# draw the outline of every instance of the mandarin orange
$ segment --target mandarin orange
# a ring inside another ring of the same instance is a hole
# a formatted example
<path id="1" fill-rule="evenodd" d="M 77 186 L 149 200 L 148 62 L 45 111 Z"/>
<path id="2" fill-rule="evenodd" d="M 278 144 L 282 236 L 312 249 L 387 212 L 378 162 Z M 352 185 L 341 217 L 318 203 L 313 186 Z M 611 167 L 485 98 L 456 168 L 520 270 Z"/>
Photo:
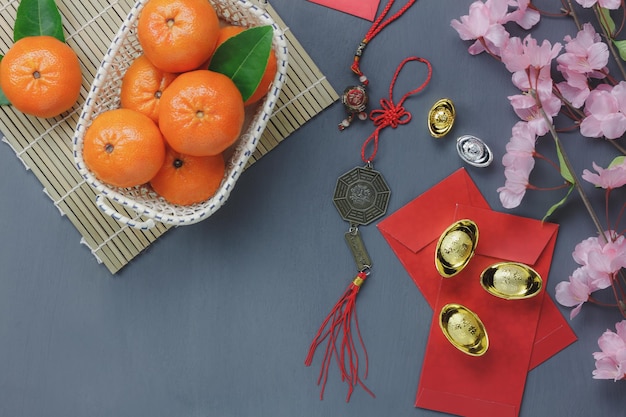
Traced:
<path id="1" fill-rule="evenodd" d="M 219 29 L 219 20 L 216 12 L 212 5 L 206 0 L 150 0 L 144 6 L 138 19 L 137 28 L 138 39 L 147 58 L 158 68 L 166 72 L 177 73 L 193 70 L 197 68 L 211 56 L 214 51 Z"/>
<path id="2" fill-rule="evenodd" d="M 120 94 L 120 101 L 121 107 L 127 108 L 138 111 L 148 116 L 153 120 L 158 123 L 158 114 L 160 98 L 165 88 L 176 78 L 177 74 L 162 71 L 155 67 L 144 55 L 140 55 L 131 64 L 122 78 Z"/>
<path id="3" fill-rule="evenodd" d="M 100 181 L 119 187 L 132 187 L 148 183 L 160 169 L 165 158 L 165 143 L 158 127 L 154 121 L 147 116 L 134 110 L 120 108 L 102 112 L 96 116 L 84 135 L 83 144 L 83 158 L 86 165 Z"/>
<path id="4" fill-rule="evenodd" d="M 0 85 L 6 97 L 15 108 L 23 113 L 43 118 L 49 118 L 57 116 L 73 107 L 78 99 L 82 83 L 82 74 L 79 60 L 75 52 L 65 43 L 51 36 L 27 36 L 14 43 L 0 62 Z"/>
<path id="5" fill-rule="evenodd" d="M 197 70 L 180 74 L 163 93 L 160 103 L 159 120 L 159 126 L 167 143 L 178 152 L 195 156 L 215 155 L 221 153 L 236 142 L 242 129 L 245 117 L 245 110 L 241 94 L 232 80 L 223 74 L 207 70 Z"/>
<path id="6" fill-rule="evenodd" d="M 223 179 L 225 171 L 225 163 L 222 154 L 211 156 L 194 156 L 181 154 L 168 147 L 164 164 L 150 183 L 155 192 L 172 204 L 189 205 L 204 201 L 215 194 Z"/>

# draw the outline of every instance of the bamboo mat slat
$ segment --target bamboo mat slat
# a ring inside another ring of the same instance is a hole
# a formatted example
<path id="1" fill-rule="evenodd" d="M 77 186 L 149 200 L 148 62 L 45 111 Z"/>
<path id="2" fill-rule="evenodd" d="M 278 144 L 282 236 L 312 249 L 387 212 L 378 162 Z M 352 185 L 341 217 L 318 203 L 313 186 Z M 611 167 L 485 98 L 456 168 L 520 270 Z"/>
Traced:
<path id="1" fill-rule="evenodd" d="M 83 179 L 75 168 L 72 152 L 72 136 L 84 102 L 101 60 L 121 24 L 134 4 L 134 0 L 56 0 L 63 19 L 66 41 L 78 54 L 83 71 L 83 83 L 78 104 L 70 111 L 54 119 L 40 119 L 19 113 L 9 106 L 0 106 L 0 131 L 3 142 L 7 143 L 27 169 L 35 175 L 43 186 L 43 190 L 62 215 L 66 217 L 81 234 L 80 243 L 85 245 L 98 262 L 104 264 L 112 274 L 116 273 L 172 227 L 158 222 L 151 230 L 138 230 L 119 223 L 99 210 L 95 203 L 96 193 Z M 338 95 L 273 8 L 267 3 L 266 10 L 283 30 L 289 46 L 289 65 L 287 78 L 275 109 L 257 148 L 245 167 L 250 166 L 274 148 L 298 128 L 338 99 Z M 19 0 L 0 0 L 0 54 L 4 54 L 13 43 L 13 26 Z M 137 214 L 129 211 L 125 207 L 111 203 L 118 212 L 132 218 L 138 218 Z"/>

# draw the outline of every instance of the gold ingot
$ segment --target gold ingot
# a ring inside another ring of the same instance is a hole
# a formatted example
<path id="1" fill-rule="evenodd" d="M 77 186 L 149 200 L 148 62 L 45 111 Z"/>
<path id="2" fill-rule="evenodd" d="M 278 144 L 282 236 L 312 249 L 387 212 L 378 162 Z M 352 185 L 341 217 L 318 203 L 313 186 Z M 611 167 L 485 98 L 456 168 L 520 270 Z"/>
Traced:
<path id="1" fill-rule="evenodd" d="M 455 120 L 456 114 L 455 108 L 453 103 L 450 99 L 442 98 L 433 105 L 429 111 L 428 116 L 428 129 L 432 137 L 439 138 L 449 133 L 453 126 Z"/>
<path id="2" fill-rule="evenodd" d="M 447 278 L 451 277 L 459 273 L 468 263 L 473 256 L 478 242 L 479 234 L 477 225 L 471 220 L 467 219 L 463 219 L 454 223 L 445 230 L 440 237 L 435 250 L 435 267 L 442 277 Z"/>
<path id="3" fill-rule="evenodd" d="M 481 356 L 485 354 L 488 349 L 489 343 L 488 335 L 482 322 L 476 314 L 467 308 L 459 304 L 446 304 L 441 310 L 439 318 L 439 324 L 443 333 L 450 343 L 462 352 L 472 356 Z"/>
<path id="4" fill-rule="evenodd" d="M 500 262 L 487 267 L 481 274 L 480 283 L 485 290 L 494 296 L 505 299 L 524 299 L 534 297 L 541 291 L 543 282 L 541 276 L 532 268 L 525 264 L 514 262 Z"/>

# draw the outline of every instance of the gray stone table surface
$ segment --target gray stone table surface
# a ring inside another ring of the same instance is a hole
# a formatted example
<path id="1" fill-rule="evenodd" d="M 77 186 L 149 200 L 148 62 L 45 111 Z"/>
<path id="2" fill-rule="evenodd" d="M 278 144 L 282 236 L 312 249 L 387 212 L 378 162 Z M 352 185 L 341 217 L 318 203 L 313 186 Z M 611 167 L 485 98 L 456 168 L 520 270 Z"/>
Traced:
<path id="1" fill-rule="evenodd" d="M 341 134 L 336 127 L 345 114 L 338 102 L 311 120 L 244 173 L 226 205 L 205 222 L 170 230 L 114 276 L 95 261 L 68 220 L 60 216 L 34 176 L 25 169 L 8 146 L 0 148 L 0 417 L 106 417 L 359 416 L 435 416 L 441 413 L 413 407 L 432 311 L 373 223 L 361 230 L 376 270 L 358 297 L 359 318 L 370 361 L 368 385 L 376 394 L 375 400 L 358 387 L 349 403 L 345 402 L 346 388 L 332 367 L 323 401 L 317 383 L 319 355 L 310 369 L 303 365 L 307 349 L 319 325 L 354 274 L 354 263 L 342 237 L 348 227 L 333 207 L 332 195 L 337 177 L 360 163 L 360 147 L 373 129 L 372 123 L 357 123 Z M 472 56 L 449 22 L 468 13 L 470 0 L 420 1 L 368 45 L 361 67 L 370 79 L 373 104 L 386 95 L 394 71 L 403 58 L 414 55 L 430 59 L 434 69 L 430 86 L 404 103 L 413 116 L 411 123 L 382 131 L 376 163 L 391 189 L 390 214 L 464 165 L 493 209 L 503 212 L 496 189 L 505 183 L 501 159 L 517 118 L 506 97 L 518 93 L 502 65 L 486 55 Z M 528 374 L 520 417 L 624 416 L 626 412 L 625 384 L 594 380 L 591 376 L 598 337 L 622 318 L 615 310 L 586 305 L 571 324 L 579 340 Z M 371 22 L 303 0 L 271 0 L 274 7 L 338 92 L 356 80 L 349 68 L 353 53 Z M 571 255 L 575 244 L 596 233 L 577 196 L 551 218 L 560 228 L 547 291 L 553 298 L 556 284 L 566 279 L 577 266 Z M 454 137 L 471 133 L 490 143 L 496 162 L 484 169 L 467 166 L 456 156 Z M 608 164 L 614 148 L 573 134 L 566 137 L 572 160 L 579 174 L 593 162 Z M 442 96 L 454 100 L 458 116 L 452 132 L 441 140 L 430 137 L 425 122 L 429 107 Z M 531 191 L 513 214 L 540 219 L 558 194 Z M 572 21 L 546 17 L 532 33 L 557 41 L 575 33 Z M 416 84 L 407 71 L 396 83 L 396 99 Z M 543 0 L 538 6 L 557 12 L 561 2 Z M 533 175 L 552 174 L 551 168 L 539 163 Z M 537 145 L 549 155 L 552 148 L 548 136 Z M 602 213 L 602 194 L 595 192 L 593 203 Z M 564 317 L 570 310 L 559 306 Z"/>

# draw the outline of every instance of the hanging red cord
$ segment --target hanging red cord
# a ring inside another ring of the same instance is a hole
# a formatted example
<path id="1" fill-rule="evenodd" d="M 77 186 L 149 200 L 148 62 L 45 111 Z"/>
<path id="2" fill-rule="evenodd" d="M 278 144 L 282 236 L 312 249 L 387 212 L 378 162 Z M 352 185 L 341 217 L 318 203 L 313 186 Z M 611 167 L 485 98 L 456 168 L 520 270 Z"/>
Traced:
<path id="1" fill-rule="evenodd" d="M 395 2 L 395 0 L 389 0 L 382 12 L 374 22 L 357 48 L 351 65 L 351 69 L 359 78 L 360 85 L 348 86 L 344 91 L 341 97 L 341 101 L 345 108 L 347 115 L 338 125 L 339 130 L 342 131 L 348 127 L 356 117 L 361 120 L 367 120 L 367 115 L 366 110 L 368 102 L 368 96 L 365 87 L 369 84 L 369 80 L 363 73 L 360 68 L 360 60 L 368 44 L 387 26 L 404 14 L 417 0 L 408 0 L 406 4 L 399 10 L 389 17 L 387 15 Z"/>
<path id="2" fill-rule="evenodd" d="M 356 50 L 351 68 L 354 73 L 359 77 L 359 81 L 365 85 L 367 85 L 369 81 L 360 69 L 360 59 L 366 47 L 370 41 L 388 25 L 397 19 L 409 9 L 417 0 L 410 0 L 398 11 L 386 20 L 384 20 L 386 16 L 395 2 L 395 0 L 390 0 L 385 7 L 379 17 L 375 20 Z"/>
<path id="3" fill-rule="evenodd" d="M 395 128 L 399 125 L 408 123 L 411 119 L 411 114 L 403 108 L 403 103 L 408 97 L 421 91 L 429 84 L 432 76 L 432 65 L 428 60 L 420 57 L 410 57 L 403 60 L 397 68 L 389 88 L 389 99 L 384 98 L 380 100 L 381 109 L 375 109 L 370 112 L 370 118 L 374 123 L 376 127 L 374 131 L 365 141 L 361 150 L 361 157 L 364 162 L 368 164 L 372 162 L 376 155 L 378 147 L 379 135 L 380 131 L 386 127 L 390 127 Z M 416 61 L 426 64 L 428 70 L 427 75 L 424 81 L 419 87 L 404 94 L 398 103 L 394 105 L 393 98 L 393 91 L 395 84 L 400 72 L 406 63 Z M 365 154 L 367 146 L 373 141 L 374 150 L 367 158 Z"/>
<path id="4" fill-rule="evenodd" d="M 306 367 L 311 365 L 317 347 L 326 341 L 326 347 L 317 383 L 321 386 L 320 399 L 323 399 L 330 364 L 334 356 L 341 374 L 341 379 L 347 383 L 349 387 L 346 399 L 348 403 L 355 387 L 359 385 L 374 398 L 373 392 L 366 387 L 359 375 L 359 360 L 358 351 L 353 339 L 351 327 L 353 321 L 360 345 L 365 357 L 365 367 L 364 378 L 367 378 L 368 368 L 368 358 L 359 328 L 355 305 L 357 295 L 361 286 L 367 277 L 366 272 L 359 272 L 335 305 L 320 327 L 310 347 L 305 362 Z M 335 344 L 340 340 L 339 350 Z M 342 332 L 341 340 L 339 336 L 339 332 Z"/>

